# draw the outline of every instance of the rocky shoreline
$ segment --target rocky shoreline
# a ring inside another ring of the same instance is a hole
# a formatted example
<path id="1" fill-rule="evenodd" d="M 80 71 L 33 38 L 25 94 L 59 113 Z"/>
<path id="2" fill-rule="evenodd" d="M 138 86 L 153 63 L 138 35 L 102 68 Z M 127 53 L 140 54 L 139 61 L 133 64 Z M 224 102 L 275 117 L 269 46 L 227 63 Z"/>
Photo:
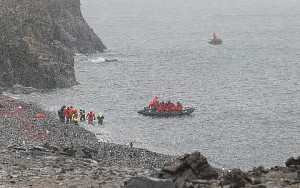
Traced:
<path id="1" fill-rule="evenodd" d="M 215 169 L 208 163 L 207 159 L 198 152 L 187 154 L 178 158 L 124 145 L 103 142 L 99 142 L 95 135 L 81 127 L 66 125 L 59 122 L 57 115 L 43 110 L 37 106 L 19 101 L 6 96 L 0 95 L 0 160 L 0 187 L 101 187 L 105 188 L 120 187 L 132 188 L 137 187 L 165 187 L 186 187 L 190 188 L 209 187 L 300 187 L 300 156 L 296 159 L 290 158 L 286 163 L 286 167 L 275 167 L 268 169 L 259 166 L 248 172 L 243 172 L 239 169 L 225 170 Z M 40 118 L 36 114 L 44 114 L 46 118 Z"/>
<path id="2" fill-rule="evenodd" d="M 1 161 L 0 166 L 0 187 L 26 187 L 30 186 L 37 187 L 69 187 L 73 186 L 78 187 L 120 187 L 125 179 L 138 175 L 145 176 L 155 173 L 163 164 L 173 159 L 171 156 L 163 155 L 143 149 L 128 147 L 130 146 L 102 142 L 98 142 L 96 136 L 83 128 L 78 126 L 65 125 L 60 123 L 56 114 L 50 113 L 43 110 L 34 105 L 24 103 L 6 96 L 0 95 L 0 157 Z M 47 117 L 44 119 L 35 116 L 39 113 L 43 114 Z M 22 111 L 17 110 L 20 105 L 22 107 Z"/>

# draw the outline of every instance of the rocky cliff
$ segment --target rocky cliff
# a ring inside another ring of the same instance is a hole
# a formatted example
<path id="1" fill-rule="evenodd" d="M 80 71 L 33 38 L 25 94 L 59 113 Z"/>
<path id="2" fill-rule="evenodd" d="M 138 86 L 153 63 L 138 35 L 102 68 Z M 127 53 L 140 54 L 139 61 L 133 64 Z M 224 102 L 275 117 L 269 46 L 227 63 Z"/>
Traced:
<path id="1" fill-rule="evenodd" d="M 28 87 L 52 89 L 55 88 L 69 87 L 76 84 L 76 80 L 74 70 L 74 61 L 73 56 L 75 52 L 82 53 L 101 52 L 106 48 L 101 41 L 88 26 L 83 17 L 80 8 L 80 0 L 40 0 L 36 1 L 28 0 L 0 0 L 0 87 L 10 87 L 16 84 Z"/>

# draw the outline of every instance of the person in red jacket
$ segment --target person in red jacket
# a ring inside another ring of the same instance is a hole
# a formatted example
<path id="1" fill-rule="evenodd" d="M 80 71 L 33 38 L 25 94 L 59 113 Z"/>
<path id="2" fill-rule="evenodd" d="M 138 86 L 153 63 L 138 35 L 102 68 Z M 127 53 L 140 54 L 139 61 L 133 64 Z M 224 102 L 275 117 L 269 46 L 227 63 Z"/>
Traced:
<path id="1" fill-rule="evenodd" d="M 88 120 L 88 124 L 92 124 L 93 120 L 97 119 L 96 118 L 95 113 L 92 111 L 90 111 L 86 116 L 86 117 Z"/>
<path id="2" fill-rule="evenodd" d="M 158 96 L 155 96 L 155 97 L 152 102 L 148 105 L 148 108 L 152 109 L 156 109 L 158 106 L 158 102 L 159 104 L 158 100 Z"/>
<path id="3" fill-rule="evenodd" d="M 164 103 L 164 111 L 169 111 L 169 108 L 168 103 Z"/>
<path id="4" fill-rule="evenodd" d="M 177 112 L 178 111 L 182 111 L 183 108 L 180 102 L 177 102 L 176 107 Z"/>
<path id="5" fill-rule="evenodd" d="M 169 109 L 172 111 L 175 111 L 176 109 L 175 105 L 172 103 L 169 105 Z"/>
<path id="6" fill-rule="evenodd" d="M 68 111 L 69 122 L 67 122 L 71 124 L 72 122 L 72 117 L 74 113 L 74 109 L 73 106 L 70 106 L 69 110 Z"/>
<path id="7" fill-rule="evenodd" d="M 164 106 L 161 104 L 159 104 L 157 108 L 158 111 L 163 111 L 164 110 Z"/>
<path id="8" fill-rule="evenodd" d="M 158 96 L 154 96 L 156 97 L 154 98 L 152 103 L 153 103 L 156 108 L 157 108 L 159 102 L 158 101 Z"/>

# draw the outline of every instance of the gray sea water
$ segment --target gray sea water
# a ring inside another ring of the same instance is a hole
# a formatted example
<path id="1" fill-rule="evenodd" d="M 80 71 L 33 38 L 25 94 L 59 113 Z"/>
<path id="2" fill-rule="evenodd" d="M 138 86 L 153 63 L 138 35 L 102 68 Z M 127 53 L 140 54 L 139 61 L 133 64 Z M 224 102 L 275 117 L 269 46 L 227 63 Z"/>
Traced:
<path id="1" fill-rule="evenodd" d="M 300 155 L 300 0 L 253 0 L 249 1 L 235 0 L 186 0 L 132 0 L 128 1 L 118 0 L 82 0 L 82 12 L 87 22 L 108 48 L 105 53 L 89 55 L 76 55 L 75 69 L 77 78 L 80 84 L 71 88 L 42 93 L 37 92 L 27 95 L 12 95 L 15 97 L 38 103 L 47 110 L 56 111 L 63 105 L 83 106 L 87 110 L 102 111 L 105 117 L 104 125 L 100 126 L 81 125 L 96 133 L 101 140 L 124 144 L 133 142 L 134 147 L 139 147 L 166 154 L 179 155 L 196 150 L 200 151 L 211 163 L 228 168 L 238 167 L 247 170 L 259 165 L 270 167 L 276 165 L 283 165 L 287 157 Z M 157 118 L 145 117 L 136 113 L 152 100 L 156 95 L 162 100 L 180 101 L 186 106 L 192 106 L 197 109 L 191 116 L 176 118 Z M 216 46 L 207 43 L 214 31 L 224 44 Z M 116 62 L 104 62 L 103 58 L 119 60 Z"/>

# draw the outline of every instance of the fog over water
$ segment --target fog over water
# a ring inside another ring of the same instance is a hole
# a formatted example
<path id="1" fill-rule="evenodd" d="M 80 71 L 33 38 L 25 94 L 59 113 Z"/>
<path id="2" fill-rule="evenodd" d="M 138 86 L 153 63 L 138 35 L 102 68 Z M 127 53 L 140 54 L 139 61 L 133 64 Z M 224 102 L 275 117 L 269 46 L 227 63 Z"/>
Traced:
<path id="1" fill-rule="evenodd" d="M 36 102 L 48 110 L 56 111 L 64 104 L 78 107 L 83 106 L 87 110 L 102 111 L 105 117 L 102 127 L 81 125 L 94 132 L 103 140 L 127 145 L 131 140 L 135 146 L 166 154 L 179 155 L 196 150 L 200 151 L 211 163 L 228 168 L 238 167 L 247 170 L 259 165 L 267 167 L 283 164 L 288 157 L 300 155 L 300 40 L 299 36 L 300 26 L 300 0 L 254 0 L 248 1 L 236 0 L 212 1 L 198 0 L 129 0 L 81 0 L 83 16 L 94 31 L 109 49 L 105 53 L 86 56 L 82 55 L 75 56 L 76 77 L 81 84 L 68 89 L 61 89 L 50 92 L 14 96 L 26 100 Z M 176 118 L 157 118 L 145 117 L 136 113 L 152 100 L 156 95 L 162 100 L 181 101 L 183 105 L 196 107 L 196 111 L 191 116 Z M 223 41 L 222 45 L 211 45 L 207 43 L 214 31 Z M 119 59 L 115 62 L 105 62 L 104 59 Z"/>

